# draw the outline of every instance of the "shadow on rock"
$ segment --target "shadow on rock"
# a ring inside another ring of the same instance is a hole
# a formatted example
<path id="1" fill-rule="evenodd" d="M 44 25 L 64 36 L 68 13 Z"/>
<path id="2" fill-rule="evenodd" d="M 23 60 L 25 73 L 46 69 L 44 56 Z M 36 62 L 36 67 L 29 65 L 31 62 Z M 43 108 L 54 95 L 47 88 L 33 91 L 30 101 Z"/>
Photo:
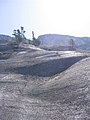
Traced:
<path id="1" fill-rule="evenodd" d="M 30 66 L 26 66 L 22 67 L 14 68 L 14 70 L 10 69 L 12 70 L 9 69 L 9 71 L 11 71 L 17 74 L 30 75 L 35 76 L 46 77 L 50 77 L 56 74 L 60 73 L 64 71 L 72 65 L 82 59 L 86 57 L 84 56 L 80 56 L 76 57 L 64 58 L 52 60 L 45 62 L 37 64 Z"/>

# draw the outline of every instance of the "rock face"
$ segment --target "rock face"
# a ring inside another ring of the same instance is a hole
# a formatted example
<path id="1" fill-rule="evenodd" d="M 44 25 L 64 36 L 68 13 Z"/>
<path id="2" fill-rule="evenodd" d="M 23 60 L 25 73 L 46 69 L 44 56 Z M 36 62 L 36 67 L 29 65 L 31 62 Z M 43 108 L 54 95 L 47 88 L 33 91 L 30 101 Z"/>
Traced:
<path id="1" fill-rule="evenodd" d="M 48 46 L 55 45 L 53 46 L 57 45 L 55 46 L 59 45 L 64 46 L 68 46 L 69 44 L 70 39 L 73 39 L 75 43 L 76 47 L 87 50 L 90 50 L 90 37 L 77 37 L 65 35 L 53 34 L 44 34 L 46 35 L 42 35 L 37 38 L 41 41 L 41 45 L 46 46 L 47 45 Z"/>
<path id="2" fill-rule="evenodd" d="M 90 58 L 89 58 L 81 61 L 72 66 L 71 68 L 64 72 L 60 75 L 57 76 L 53 78 L 49 81 L 48 81 L 44 84 L 38 88 L 37 89 L 34 94 L 40 99 L 52 102 L 53 105 L 53 102 L 55 106 L 53 112 L 53 113 L 56 112 L 56 116 L 53 117 L 58 120 L 58 119 L 73 120 L 71 119 L 75 120 L 79 119 L 82 120 L 84 119 L 89 120 L 90 118 L 90 88 L 89 90 L 90 86 Z M 55 108 L 57 105 L 57 109 Z"/>
<path id="3" fill-rule="evenodd" d="M 0 34 L 0 43 L 7 43 L 13 40 L 14 40 L 14 38 L 7 35 L 4 35 Z"/>
<path id="4" fill-rule="evenodd" d="M 47 51 L 36 48 L 32 46 L 28 46 L 28 48 L 20 48 L 13 52 L 9 58 L 0 60 L 0 120 L 75 120 L 79 119 L 80 120 L 85 120 L 83 119 L 89 120 L 90 118 L 90 85 L 90 59 L 89 54 L 83 53 L 79 53 L 75 51 L 57 51 L 59 52 L 53 51 Z"/>
<path id="5" fill-rule="evenodd" d="M 7 35 L 4 35 L 0 34 L 0 52 L 10 50 L 12 50 L 13 47 L 14 49 L 13 45 L 9 45 L 11 44 L 16 41 L 15 40 L 14 38 Z M 0 58 L 1 60 L 1 55 Z"/>

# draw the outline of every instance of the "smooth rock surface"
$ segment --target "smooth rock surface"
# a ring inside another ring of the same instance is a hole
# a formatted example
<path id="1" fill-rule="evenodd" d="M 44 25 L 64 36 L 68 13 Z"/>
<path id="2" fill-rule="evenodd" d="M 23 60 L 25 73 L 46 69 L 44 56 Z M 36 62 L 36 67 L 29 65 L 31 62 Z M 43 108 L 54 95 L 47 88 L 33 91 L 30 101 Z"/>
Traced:
<path id="1" fill-rule="evenodd" d="M 89 120 L 90 118 L 90 57 L 86 58 L 86 54 L 78 53 L 80 54 L 75 56 L 75 55 L 70 53 L 66 53 L 62 52 L 62 53 L 44 51 L 44 50 L 27 49 L 25 48 L 26 49 L 15 51 L 14 51 L 9 59 L 4 60 L 0 60 L 0 120 Z M 62 72 L 61 68 L 63 68 Z"/>

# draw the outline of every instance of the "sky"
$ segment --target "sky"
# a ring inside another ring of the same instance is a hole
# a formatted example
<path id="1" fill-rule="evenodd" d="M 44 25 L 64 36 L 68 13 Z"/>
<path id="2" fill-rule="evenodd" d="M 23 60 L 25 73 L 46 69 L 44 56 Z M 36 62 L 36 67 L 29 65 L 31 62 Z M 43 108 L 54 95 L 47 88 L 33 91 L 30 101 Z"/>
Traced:
<path id="1" fill-rule="evenodd" d="M 78 36 L 82 37 L 86 36 L 90 37 L 90 0 L 0 0 L 0 34 L 3 34 L 12 36 L 14 28 L 15 29 L 20 29 L 21 26 L 23 26 L 26 32 L 25 35 L 28 38 L 32 38 L 32 32 L 33 30 L 36 38 L 40 35 L 47 34 L 61 34 L 65 35 Z"/>

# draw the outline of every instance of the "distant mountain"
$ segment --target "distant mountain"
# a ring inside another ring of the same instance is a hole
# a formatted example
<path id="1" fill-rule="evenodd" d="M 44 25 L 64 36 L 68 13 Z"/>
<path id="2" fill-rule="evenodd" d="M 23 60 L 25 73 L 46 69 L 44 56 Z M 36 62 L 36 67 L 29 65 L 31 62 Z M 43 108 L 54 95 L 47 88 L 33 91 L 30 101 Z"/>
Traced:
<path id="1" fill-rule="evenodd" d="M 12 44 L 14 41 L 15 40 L 14 37 L 8 36 L 9 35 L 4 35 L 0 34 L 0 52 L 10 50 L 14 47 L 13 46 L 9 44 Z"/>
<path id="2" fill-rule="evenodd" d="M 90 50 L 90 37 L 77 37 L 66 35 L 52 34 L 44 34 L 46 35 L 41 35 L 37 38 L 41 41 L 41 45 L 55 45 L 68 46 L 69 44 L 70 39 L 73 39 L 75 43 L 76 47 L 87 50 Z"/>
<path id="3" fill-rule="evenodd" d="M 0 43 L 4 43 L 9 42 L 13 40 L 14 40 L 14 38 L 10 36 L 6 35 L 0 34 Z"/>

